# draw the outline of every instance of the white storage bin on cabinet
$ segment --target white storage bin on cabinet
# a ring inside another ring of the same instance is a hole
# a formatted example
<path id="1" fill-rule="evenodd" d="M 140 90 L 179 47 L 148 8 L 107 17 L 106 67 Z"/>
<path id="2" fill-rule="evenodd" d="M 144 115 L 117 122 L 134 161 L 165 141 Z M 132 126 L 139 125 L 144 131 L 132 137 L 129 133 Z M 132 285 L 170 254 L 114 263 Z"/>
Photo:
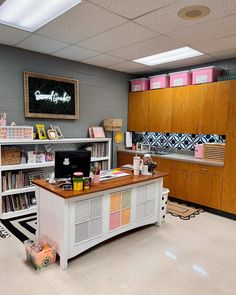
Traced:
<path id="1" fill-rule="evenodd" d="M 164 222 L 165 221 L 165 217 L 166 213 L 167 203 L 169 191 L 169 189 L 165 188 L 164 187 L 162 193 L 162 197 L 161 204 L 162 202 L 161 209 L 161 213 L 162 217 L 161 218 L 161 222 Z"/>

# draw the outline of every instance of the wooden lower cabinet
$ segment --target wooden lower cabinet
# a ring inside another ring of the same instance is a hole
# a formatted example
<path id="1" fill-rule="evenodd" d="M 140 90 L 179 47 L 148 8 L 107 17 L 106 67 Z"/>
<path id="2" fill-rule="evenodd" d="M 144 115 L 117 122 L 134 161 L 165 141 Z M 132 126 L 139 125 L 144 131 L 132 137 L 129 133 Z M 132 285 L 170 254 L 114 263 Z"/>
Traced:
<path id="1" fill-rule="evenodd" d="M 212 208 L 229 212 L 229 210 L 224 210 L 225 206 L 222 202 L 222 198 L 223 178 L 224 168 L 222 167 L 190 163 L 179 161 L 160 158 L 153 156 L 153 160 L 157 162 L 157 170 L 163 172 L 167 172 L 169 176 L 164 177 L 163 184 L 164 187 L 169 189 L 170 191 L 169 195 L 178 199 L 187 201 Z M 134 155 L 126 152 L 118 152 L 117 158 L 118 160 L 118 166 L 129 163 L 132 164 L 133 158 Z"/>
<path id="2" fill-rule="evenodd" d="M 177 161 L 158 159 L 157 161 L 158 165 L 158 169 L 159 171 L 163 171 L 169 173 L 169 176 L 165 177 L 164 176 L 164 180 L 163 185 L 170 190 L 170 196 L 173 196 L 182 200 L 188 200 L 187 192 L 188 170 L 188 164 L 183 162 Z"/>
<path id="3" fill-rule="evenodd" d="M 126 152 L 118 151 L 117 154 L 117 167 L 119 167 L 126 164 L 133 164 L 133 160 L 134 154 L 133 154 Z"/>
<path id="4" fill-rule="evenodd" d="M 219 167 L 214 167 L 205 165 L 191 164 L 189 166 L 188 190 L 188 201 L 216 209 L 221 209 L 222 194 L 223 176 L 223 168 Z"/>

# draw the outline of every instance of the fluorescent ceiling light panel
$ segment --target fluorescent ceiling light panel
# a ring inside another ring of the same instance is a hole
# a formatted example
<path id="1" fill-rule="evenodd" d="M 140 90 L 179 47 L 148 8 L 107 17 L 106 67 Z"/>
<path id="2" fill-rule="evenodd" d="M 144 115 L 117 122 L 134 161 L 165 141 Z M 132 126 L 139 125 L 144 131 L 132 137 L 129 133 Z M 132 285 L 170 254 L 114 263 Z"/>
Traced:
<path id="1" fill-rule="evenodd" d="M 149 56 L 146 57 L 133 60 L 134 62 L 139 63 L 150 66 L 167 63 L 178 60 L 187 59 L 189 58 L 198 56 L 203 55 L 203 53 L 186 46 L 187 47 L 184 47 L 168 51 L 162 53 Z"/>
<path id="2" fill-rule="evenodd" d="M 20 0 L 6 0 L 0 7 L 0 23 L 22 29 L 28 31 L 32 32 L 36 30 L 49 22 L 81 2 L 81 0 Z"/>

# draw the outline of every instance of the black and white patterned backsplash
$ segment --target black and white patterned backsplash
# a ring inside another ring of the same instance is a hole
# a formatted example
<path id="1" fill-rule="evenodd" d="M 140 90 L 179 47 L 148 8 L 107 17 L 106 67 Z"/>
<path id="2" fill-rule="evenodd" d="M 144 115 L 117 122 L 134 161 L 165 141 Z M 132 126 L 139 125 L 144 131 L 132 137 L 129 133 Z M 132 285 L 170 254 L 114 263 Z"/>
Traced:
<path id="1" fill-rule="evenodd" d="M 224 143 L 226 139 L 225 135 L 205 134 L 192 134 L 170 133 L 161 133 L 147 132 L 142 133 L 133 133 L 133 142 L 135 143 L 140 142 L 145 144 L 149 144 L 158 148 L 166 148 L 193 151 L 196 144 L 207 143 L 214 143 L 212 142 Z"/>

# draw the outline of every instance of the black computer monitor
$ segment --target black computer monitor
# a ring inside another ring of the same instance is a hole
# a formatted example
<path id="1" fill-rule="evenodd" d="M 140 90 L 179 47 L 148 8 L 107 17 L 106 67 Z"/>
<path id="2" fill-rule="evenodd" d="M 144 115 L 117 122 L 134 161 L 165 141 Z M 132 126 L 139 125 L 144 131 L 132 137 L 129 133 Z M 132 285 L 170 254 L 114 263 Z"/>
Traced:
<path id="1" fill-rule="evenodd" d="M 84 150 L 80 150 L 78 151 L 55 151 L 55 178 L 72 178 L 74 172 L 83 172 L 84 177 L 88 177 L 90 173 L 90 169 L 91 153 L 92 152 Z"/>

